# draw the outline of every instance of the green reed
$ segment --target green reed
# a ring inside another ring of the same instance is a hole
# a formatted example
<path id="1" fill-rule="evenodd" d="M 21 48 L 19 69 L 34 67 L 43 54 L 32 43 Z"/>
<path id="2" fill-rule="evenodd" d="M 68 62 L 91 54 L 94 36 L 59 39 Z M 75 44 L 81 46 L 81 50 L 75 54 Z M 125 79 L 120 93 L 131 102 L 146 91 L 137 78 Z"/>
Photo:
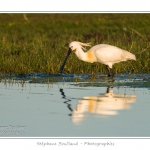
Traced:
<path id="1" fill-rule="evenodd" d="M 97 44 L 104 43 L 114 45 L 131 52 L 135 54 L 137 58 L 137 61 L 130 61 L 119 63 L 114 65 L 114 73 L 139 73 L 143 72 L 148 73 L 150 72 L 150 66 L 149 68 L 150 60 L 150 14 L 0 14 L 0 74 L 23 74 L 36 72 L 53 73 L 57 73 L 64 59 L 68 49 L 68 44 L 72 41 L 91 42 L 93 46 Z M 64 69 L 65 73 L 93 73 L 100 72 L 107 73 L 104 65 L 97 63 L 90 64 L 82 61 L 77 58 L 73 53 L 69 58 Z"/>

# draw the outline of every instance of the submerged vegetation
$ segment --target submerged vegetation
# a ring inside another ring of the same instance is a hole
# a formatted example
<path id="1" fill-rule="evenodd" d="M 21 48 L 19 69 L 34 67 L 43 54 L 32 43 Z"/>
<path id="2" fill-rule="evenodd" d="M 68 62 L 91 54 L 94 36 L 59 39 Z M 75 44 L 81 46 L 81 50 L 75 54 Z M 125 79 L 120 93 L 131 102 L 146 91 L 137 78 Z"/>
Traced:
<path id="1" fill-rule="evenodd" d="M 57 73 L 63 61 L 68 49 L 68 44 L 72 41 L 90 42 L 93 46 L 94 45 L 102 43 L 113 45 L 121 48 L 131 52 L 136 55 L 138 61 L 131 61 L 123 62 L 114 65 L 114 73 L 150 73 L 150 66 L 149 68 L 150 60 L 150 14 L 53 14 L 49 14 L 0 14 L 0 74 L 24 74 L 37 72 L 50 73 Z M 64 71 L 68 73 L 89 73 L 93 74 L 97 72 L 107 72 L 104 65 L 97 63 L 92 64 L 84 62 L 79 60 L 73 53 L 68 60 L 65 67 Z"/>

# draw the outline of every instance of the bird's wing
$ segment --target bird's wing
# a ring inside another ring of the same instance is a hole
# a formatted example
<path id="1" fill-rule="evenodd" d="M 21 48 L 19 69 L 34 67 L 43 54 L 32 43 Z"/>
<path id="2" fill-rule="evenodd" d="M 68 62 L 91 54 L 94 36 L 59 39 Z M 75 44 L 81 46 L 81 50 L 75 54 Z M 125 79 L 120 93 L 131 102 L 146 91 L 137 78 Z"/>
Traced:
<path id="1" fill-rule="evenodd" d="M 101 45 L 97 45 L 91 48 L 90 51 L 93 51 L 95 55 L 95 56 L 97 59 L 97 61 L 102 62 L 115 62 L 120 60 L 121 58 L 121 54 L 122 50 L 121 49 L 114 46 L 109 45 L 105 44 L 99 44 Z"/>

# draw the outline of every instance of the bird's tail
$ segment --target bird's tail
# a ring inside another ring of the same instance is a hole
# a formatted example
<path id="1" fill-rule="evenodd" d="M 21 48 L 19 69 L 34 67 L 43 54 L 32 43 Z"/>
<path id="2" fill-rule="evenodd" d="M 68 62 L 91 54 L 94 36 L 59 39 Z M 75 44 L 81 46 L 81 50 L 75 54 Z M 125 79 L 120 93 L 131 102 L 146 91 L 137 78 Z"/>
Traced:
<path id="1" fill-rule="evenodd" d="M 136 60 L 136 56 L 133 54 L 127 51 L 123 50 L 122 55 L 122 56 L 124 59 L 125 60 Z"/>

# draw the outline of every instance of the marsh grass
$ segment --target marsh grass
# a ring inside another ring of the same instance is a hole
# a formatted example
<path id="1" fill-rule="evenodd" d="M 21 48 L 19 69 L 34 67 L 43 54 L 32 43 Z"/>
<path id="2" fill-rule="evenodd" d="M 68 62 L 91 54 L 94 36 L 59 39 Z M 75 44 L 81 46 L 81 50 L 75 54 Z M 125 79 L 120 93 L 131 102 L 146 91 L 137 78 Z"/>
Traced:
<path id="1" fill-rule="evenodd" d="M 50 73 L 57 73 L 64 59 L 66 53 L 68 49 L 68 44 L 72 41 L 91 42 L 93 46 L 97 44 L 104 43 L 114 45 L 131 52 L 135 54 L 137 58 L 137 61 L 130 61 L 119 63 L 114 65 L 114 73 L 150 73 L 150 68 L 149 66 L 150 62 L 150 14 L 0 14 L 0 74 L 24 74 L 37 72 Z M 89 73 L 93 74 L 96 72 L 101 72 L 106 73 L 106 69 L 104 65 L 97 63 L 92 64 L 84 62 L 80 60 L 73 53 L 69 58 L 64 69 L 65 72 L 70 73 Z"/>

